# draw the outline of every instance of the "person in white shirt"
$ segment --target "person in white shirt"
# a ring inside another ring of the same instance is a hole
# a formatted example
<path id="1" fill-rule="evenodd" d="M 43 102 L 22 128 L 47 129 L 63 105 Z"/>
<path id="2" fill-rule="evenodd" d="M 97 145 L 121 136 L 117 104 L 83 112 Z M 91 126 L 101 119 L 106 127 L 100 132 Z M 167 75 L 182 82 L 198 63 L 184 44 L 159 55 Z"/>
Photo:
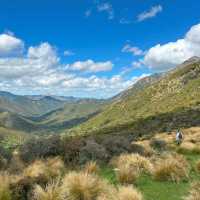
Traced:
<path id="1" fill-rule="evenodd" d="M 177 133 L 176 134 L 176 141 L 177 145 L 180 145 L 182 143 L 183 137 L 183 136 L 182 132 L 178 129 Z"/>

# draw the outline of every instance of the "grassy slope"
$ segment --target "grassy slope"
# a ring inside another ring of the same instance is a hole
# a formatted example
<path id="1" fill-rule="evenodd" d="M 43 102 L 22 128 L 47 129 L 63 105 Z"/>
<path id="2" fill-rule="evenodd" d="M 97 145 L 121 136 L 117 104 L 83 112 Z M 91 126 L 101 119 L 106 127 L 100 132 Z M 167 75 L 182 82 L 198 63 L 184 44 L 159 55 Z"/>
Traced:
<path id="1" fill-rule="evenodd" d="M 103 105 L 103 101 L 89 100 L 81 100 L 80 102 L 74 103 L 66 103 L 63 107 L 56 110 L 50 112 L 44 115 L 37 117 L 26 117 L 19 114 L 8 112 L 0 112 L 0 127 L 9 128 L 9 129 L 18 130 L 24 131 L 28 133 L 32 132 L 37 133 L 42 133 L 40 134 L 47 133 L 59 132 L 65 129 L 70 128 L 85 121 L 99 111 Z"/>
<path id="2" fill-rule="evenodd" d="M 85 117 L 86 117 L 91 114 L 96 113 L 101 108 L 103 104 L 99 102 L 93 101 L 89 102 L 85 101 L 87 102 L 73 103 L 69 103 L 67 104 L 62 108 L 49 113 L 48 113 L 41 118 L 41 124 L 51 124 L 53 125 L 61 123 L 75 119 L 79 119 Z"/>
<path id="3" fill-rule="evenodd" d="M 6 148 L 13 148 L 11 147 L 16 146 L 22 144 L 26 138 L 28 138 L 27 134 L 25 132 L 19 131 L 18 131 L 11 129 L 0 127 L 0 135 L 1 139 L 0 142 L 0 146 L 2 146 Z"/>
<path id="4" fill-rule="evenodd" d="M 122 131 L 122 129 L 126 129 L 126 132 L 130 132 L 134 131 L 134 123 L 137 123 L 137 121 L 151 117 L 157 116 L 168 113 L 175 113 L 187 109 L 195 109 L 199 108 L 200 100 L 200 63 L 193 63 L 195 64 L 190 64 L 182 68 L 179 68 L 169 73 L 159 81 L 141 91 L 139 91 L 133 96 L 129 96 L 121 100 L 122 101 L 115 102 L 105 108 L 103 112 L 94 117 L 71 132 L 75 132 L 75 134 L 94 133 L 105 133 L 109 132 Z"/>
<path id="5" fill-rule="evenodd" d="M 157 199 L 162 200 L 182 200 L 184 196 L 188 193 L 189 187 L 191 182 L 196 180 L 200 181 L 200 174 L 198 173 L 194 170 L 196 161 L 200 159 L 200 155 L 194 154 L 187 154 L 185 155 L 190 164 L 192 168 L 189 181 L 185 182 L 183 181 L 177 184 L 178 183 L 168 182 L 162 182 L 154 180 L 153 178 L 147 175 L 142 175 L 138 180 L 136 183 L 135 187 L 136 187 L 141 191 L 144 196 L 144 200 L 153 200 Z M 116 185 L 120 184 L 118 183 L 114 172 L 113 169 L 107 166 L 102 166 L 101 169 L 101 176 L 106 179 L 111 183 L 115 185 Z"/>
<path id="6" fill-rule="evenodd" d="M 45 97 L 39 100 L 32 100 L 28 98 L 29 97 L 14 95 L 9 93 L 5 96 L 1 96 L 0 94 L 0 110 L 12 112 L 10 113 L 16 113 L 27 116 L 40 115 L 42 115 L 46 113 L 61 107 L 63 106 L 65 102 L 56 100 L 56 99 Z"/>

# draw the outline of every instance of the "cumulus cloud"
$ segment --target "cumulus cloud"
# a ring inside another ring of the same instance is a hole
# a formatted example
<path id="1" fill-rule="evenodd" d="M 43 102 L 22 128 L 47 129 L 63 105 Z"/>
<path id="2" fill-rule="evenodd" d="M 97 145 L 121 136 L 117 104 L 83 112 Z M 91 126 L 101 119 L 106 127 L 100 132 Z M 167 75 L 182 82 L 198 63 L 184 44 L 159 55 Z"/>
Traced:
<path id="1" fill-rule="evenodd" d="M 182 39 L 178 39 L 178 40 L 174 42 L 170 42 L 162 45 L 158 44 L 149 49 L 146 54 L 144 58 L 144 64 L 155 70 L 162 71 L 164 71 L 173 67 L 177 65 L 194 56 L 200 56 L 200 24 L 199 24 L 192 26 L 190 29 Z"/>
<path id="2" fill-rule="evenodd" d="M 122 79 L 124 78 L 120 75 L 114 75 L 113 77 L 109 78 L 100 78 L 94 75 L 87 78 L 81 77 L 76 77 L 63 83 L 66 88 L 76 88 L 76 90 L 81 90 L 81 92 L 87 93 L 100 98 L 103 97 L 103 98 L 107 98 L 111 97 L 124 90 L 130 87 L 139 80 L 149 75 L 147 74 L 143 74 L 140 76 L 135 76 L 128 80 Z"/>
<path id="3" fill-rule="evenodd" d="M 17 57 L 13 56 L 9 57 L 5 56 L 0 58 L 0 90 L 3 90 L 25 94 L 39 93 L 43 94 L 47 93 L 61 95 L 68 95 L 106 98 L 114 95 L 132 85 L 139 77 L 134 77 L 127 80 L 121 74 L 108 77 L 99 77 L 94 73 L 101 71 L 107 71 L 113 69 L 113 64 L 111 61 L 101 62 L 96 62 L 90 59 L 85 61 L 77 61 L 70 65 L 68 64 L 66 69 L 66 64 L 61 64 L 60 59 L 57 53 L 57 49 L 48 43 L 44 42 L 36 46 L 29 47 L 23 55 Z M 92 73 L 91 75 L 85 74 L 80 72 L 88 72 Z M 18 51 L 21 51 L 20 47 Z"/>
<path id="4" fill-rule="evenodd" d="M 65 50 L 63 54 L 65 55 L 63 56 L 70 56 L 74 55 L 74 52 L 73 52 L 69 50 Z"/>
<path id="5" fill-rule="evenodd" d="M 114 18 L 114 12 L 113 8 L 111 4 L 107 2 L 108 3 L 98 4 L 97 7 L 98 11 L 101 12 L 106 12 L 108 15 L 108 19 L 110 19 L 110 20 Z"/>
<path id="6" fill-rule="evenodd" d="M 163 9 L 161 5 L 155 5 L 157 6 L 153 6 L 150 10 L 146 11 L 145 10 L 142 14 L 141 12 L 137 17 L 137 21 L 140 22 L 148 19 L 151 18 L 155 17 L 158 13 L 162 12 L 162 8 Z"/>
<path id="7" fill-rule="evenodd" d="M 82 61 L 78 61 L 72 64 L 67 66 L 68 69 L 76 71 L 95 72 L 108 71 L 112 70 L 113 66 L 113 63 L 111 61 L 101 62 L 93 62 L 95 61 L 88 59 L 90 60 Z"/>
<path id="8" fill-rule="evenodd" d="M 24 49 L 24 45 L 23 41 L 15 37 L 15 36 L 8 33 L 3 33 L 5 34 L 0 34 L 0 57 L 7 56 L 17 56 L 22 54 Z"/>
<path id="9" fill-rule="evenodd" d="M 122 49 L 122 52 L 131 53 L 136 56 L 144 55 L 146 53 L 144 51 L 139 48 L 135 46 L 131 46 L 130 44 L 126 44 Z"/>

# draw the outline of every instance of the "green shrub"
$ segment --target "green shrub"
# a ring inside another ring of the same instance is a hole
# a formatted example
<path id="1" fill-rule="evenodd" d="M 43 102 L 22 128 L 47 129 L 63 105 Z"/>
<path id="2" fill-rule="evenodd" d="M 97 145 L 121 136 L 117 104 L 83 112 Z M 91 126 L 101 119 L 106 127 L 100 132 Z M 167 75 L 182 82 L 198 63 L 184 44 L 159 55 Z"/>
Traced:
<path id="1" fill-rule="evenodd" d="M 21 157 L 24 161 L 29 162 L 39 158 L 44 158 L 52 156 L 56 156 L 61 154 L 63 150 L 62 147 L 62 142 L 59 136 L 58 135 L 54 135 L 54 136 L 45 137 L 33 138 L 30 139 L 23 144 L 20 148 L 20 153 Z"/>

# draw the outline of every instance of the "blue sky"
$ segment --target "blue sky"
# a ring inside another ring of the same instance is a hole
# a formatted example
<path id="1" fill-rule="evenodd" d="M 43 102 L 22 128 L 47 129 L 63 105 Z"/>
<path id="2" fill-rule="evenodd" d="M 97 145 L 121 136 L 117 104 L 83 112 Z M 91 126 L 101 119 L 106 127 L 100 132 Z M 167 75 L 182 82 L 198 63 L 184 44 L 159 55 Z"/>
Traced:
<path id="1" fill-rule="evenodd" d="M 129 87 L 139 79 L 153 73 L 168 70 L 192 56 L 200 56 L 200 27 L 199 23 L 200 17 L 200 2 L 193 0 L 119 0 L 103 0 L 61 0 L 57 1 L 53 0 L 19 0 L 11 1 L 1 0 L 0 16 L 0 89 L 20 94 L 53 94 L 71 96 L 106 98 L 111 96 Z"/>

